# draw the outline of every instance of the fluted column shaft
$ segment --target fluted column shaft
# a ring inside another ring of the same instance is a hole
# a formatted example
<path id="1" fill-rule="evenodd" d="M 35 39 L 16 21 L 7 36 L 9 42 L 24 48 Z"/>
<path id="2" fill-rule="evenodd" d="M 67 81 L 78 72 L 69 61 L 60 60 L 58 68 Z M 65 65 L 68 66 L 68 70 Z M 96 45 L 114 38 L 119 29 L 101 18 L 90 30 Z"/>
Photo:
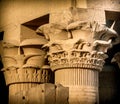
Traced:
<path id="1" fill-rule="evenodd" d="M 71 104 L 76 103 L 74 104 L 79 104 L 79 102 L 83 102 L 87 104 L 87 103 L 92 104 L 96 103 L 98 99 L 97 100 L 98 94 L 98 71 L 91 70 L 78 68 L 74 68 L 72 69 L 71 68 L 67 69 L 57 70 L 55 73 L 55 81 L 56 83 L 60 83 L 65 86 L 69 87 L 69 102 L 71 102 Z M 76 100 L 76 101 L 74 100 L 75 98 Z M 85 101 L 86 99 L 86 103 Z M 79 99 L 76 99 L 77 98 Z"/>

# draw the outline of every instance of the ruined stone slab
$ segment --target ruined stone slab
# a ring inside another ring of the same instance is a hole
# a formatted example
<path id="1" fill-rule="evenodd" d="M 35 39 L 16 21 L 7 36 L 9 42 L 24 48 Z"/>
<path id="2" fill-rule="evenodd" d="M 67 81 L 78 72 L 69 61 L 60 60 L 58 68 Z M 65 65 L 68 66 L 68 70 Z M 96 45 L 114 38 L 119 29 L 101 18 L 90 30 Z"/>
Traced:
<path id="1" fill-rule="evenodd" d="M 61 84 L 57 84 L 56 89 L 56 103 L 54 104 L 69 104 L 68 99 L 69 101 L 69 88 L 67 87 L 62 86 Z"/>
<path id="2" fill-rule="evenodd" d="M 49 84 L 45 83 L 47 84 L 41 84 L 38 86 L 34 87 L 29 90 L 28 95 L 29 101 L 28 99 L 29 104 L 55 104 L 55 85 L 53 84 Z"/>

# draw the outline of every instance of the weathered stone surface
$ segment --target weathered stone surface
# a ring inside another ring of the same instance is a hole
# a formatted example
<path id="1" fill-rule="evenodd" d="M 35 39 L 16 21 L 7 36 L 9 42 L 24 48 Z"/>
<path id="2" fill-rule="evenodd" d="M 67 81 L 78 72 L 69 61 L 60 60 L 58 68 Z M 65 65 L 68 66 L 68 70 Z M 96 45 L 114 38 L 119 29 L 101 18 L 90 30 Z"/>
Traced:
<path id="1" fill-rule="evenodd" d="M 69 104 L 68 99 L 69 101 L 69 88 L 67 87 L 62 86 L 61 84 L 57 84 L 56 87 L 56 103 L 54 104 Z"/>
<path id="2" fill-rule="evenodd" d="M 10 99 L 9 104 L 25 104 L 23 103 L 28 104 L 68 104 L 69 92 L 69 88 L 63 86 L 58 84 L 59 85 L 52 84 L 48 83 L 50 84 L 45 83 L 47 84 L 38 84 L 40 85 L 36 84 L 35 86 L 35 83 L 33 87 L 33 85 L 28 83 L 29 84 L 22 85 L 24 84 L 16 85 L 12 85 L 11 88 L 14 87 L 12 88 L 17 88 L 17 87 L 19 88 L 21 86 L 25 87 L 24 89 L 20 89 L 22 90 L 16 93 L 14 92 L 10 92 Z M 30 86 L 32 85 L 32 86 L 30 89 L 29 86 Z M 11 91 L 14 89 L 9 90 Z"/>
<path id="3" fill-rule="evenodd" d="M 99 9 L 97 8 L 102 9 L 105 10 L 103 9 L 110 10 L 118 10 L 119 12 L 120 8 L 120 0 L 87 0 L 87 4 L 88 8 L 92 8 Z"/>
<path id="4" fill-rule="evenodd" d="M 50 23 L 52 24 L 56 24 L 63 25 L 60 27 L 67 27 L 67 25 L 74 21 L 80 21 L 78 20 L 83 21 L 96 21 L 101 24 L 105 24 L 106 20 L 105 22 L 105 11 L 101 9 L 87 8 L 82 9 L 84 8 L 76 8 L 78 9 L 74 8 L 75 9 L 69 8 L 71 9 L 67 9 L 63 12 L 61 11 L 60 13 L 60 11 L 56 13 L 51 13 L 50 18 Z"/>
<path id="5" fill-rule="evenodd" d="M 67 87 L 69 87 L 69 104 L 80 104 L 78 103 L 87 104 L 94 104 L 98 102 L 98 72 L 102 70 L 104 63 L 104 61 L 107 57 L 106 53 L 109 48 L 111 48 L 113 43 L 112 38 L 116 39 L 119 35 L 114 31 L 112 27 L 110 28 L 107 27 L 100 22 L 94 17 L 88 20 L 88 15 L 89 15 L 88 11 L 84 9 L 85 10 L 74 8 L 72 8 L 67 11 L 53 15 L 51 17 L 53 20 L 56 16 L 56 23 L 55 21 L 54 23 L 52 19 L 49 24 L 39 27 L 37 32 L 43 33 L 48 41 L 49 42 L 42 47 L 47 49 L 49 49 L 48 54 L 48 59 L 50 63 L 50 66 L 53 71 L 55 71 L 55 83 L 59 83 Z M 61 37 L 63 32 L 67 32 L 67 39 L 57 38 L 56 39 L 52 39 L 53 37 L 52 35 L 58 35 Z M 48 31 L 53 31 L 51 36 L 51 33 L 51 32 Z M 91 14 L 92 17 L 95 14 Z M 58 18 L 58 15 L 60 15 L 60 18 Z M 67 13 L 66 15 L 64 14 Z M 93 20 L 95 19 L 96 21 Z"/>
<path id="6" fill-rule="evenodd" d="M 61 12 L 58 10 L 63 9 L 73 5 L 71 1 L 67 0 L 66 2 L 62 1 L 55 0 L 49 1 L 50 0 L 44 1 L 44 0 L 36 2 L 21 1 L 17 2 L 16 0 L 12 1 L 2 2 L 5 0 L 2 0 L 1 7 L 2 14 L 2 18 L 0 30 L 5 30 L 5 34 L 3 42 L 3 53 L 0 48 L 0 54 L 2 54 L 2 61 L 4 65 L 3 70 L 6 81 L 6 83 L 9 87 L 9 94 L 10 104 L 14 104 L 33 103 L 33 102 L 38 103 L 53 104 L 54 100 L 53 96 L 47 96 L 55 94 L 51 93 L 54 88 L 48 85 L 40 85 L 43 87 L 36 87 L 41 83 L 46 83 L 50 82 L 50 78 L 51 76 L 50 72 L 50 68 L 55 72 L 55 83 L 59 83 L 69 88 L 69 99 L 68 98 L 68 93 L 65 93 L 66 89 L 68 89 L 61 86 L 56 86 L 56 103 L 64 104 L 68 103 L 67 101 L 72 104 L 82 103 L 86 104 L 89 103 L 96 103 L 98 98 L 98 73 L 102 68 L 105 61 L 103 60 L 107 57 L 106 53 L 108 49 L 112 47 L 115 43 L 114 39 L 116 39 L 117 35 L 113 28 L 108 28 L 104 25 L 105 23 L 105 10 L 115 11 L 119 12 L 120 8 L 120 1 L 118 0 L 71 0 L 76 3 L 75 7 L 82 7 L 86 8 L 88 5 L 88 9 L 72 8 L 66 10 Z M 36 24 L 28 24 L 32 26 L 25 27 L 23 23 L 38 17 L 44 14 L 48 14 L 50 11 L 50 22 L 47 18 L 47 22 L 37 21 Z M 37 22 L 41 22 L 40 24 L 48 23 L 50 23 L 39 27 L 37 31 L 39 33 L 44 33 L 45 38 L 40 34 L 36 34 L 35 31 L 27 27 L 33 27 L 34 29 L 38 26 Z M 46 67 L 44 66 L 47 57 L 51 67 Z M 45 47 L 48 52 L 46 57 Z M 115 55 L 116 59 L 118 60 L 119 56 Z M 107 18 L 112 19 L 109 15 Z M 55 14 L 55 11 L 60 12 Z M 31 92 L 28 90 L 33 89 Z M 63 90 L 65 94 L 63 95 Z M 39 99 L 40 95 L 42 97 Z M 30 98 L 29 100 L 28 95 Z"/>
<path id="7" fill-rule="evenodd" d="M 18 84 L 14 83 L 16 84 L 11 84 L 9 87 L 9 104 L 25 104 L 23 103 L 28 104 L 29 98 L 28 97 L 28 93 L 31 88 L 36 87 L 39 85 L 35 83 L 16 83 Z"/>
<path id="8" fill-rule="evenodd" d="M 47 48 L 46 47 L 49 47 L 50 50 L 49 50 L 48 56 L 51 56 L 49 57 L 49 60 L 51 64 L 52 69 L 54 70 L 54 69 L 58 69 L 64 66 L 64 67 L 70 67 L 71 66 L 72 67 L 72 64 L 74 64 L 74 61 L 75 61 L 76 64 L 78 63 L 79 64 L 79 67 L 83 67 L 80 65 L 80 62 L 82 64 L 82 63 L 86 63 L 87 65 L 89 65 L 89 61 L 91 62 L 93 62 L 92 64 L 90 63 L 90 65 L 93 65 L 93 68 L 97 66 L 97 68 L 95 68 L 96 69 L 98 68 L 99 69 L 99 65 L 102 67 L 104 62 L 103 60 L 108 57 L 104 53 L 106 53 L 107 52 L 108 48 L 111 48 L 112 47 L 112 40 L 110 38 L 116 38 L 117 37 L 117 33 L 111 29 L 110 29 L 104 26 L 104 25 L 100 25 L 97 22 L 81 22 L 81 21 L 74 22 L 69 24 L 69 25 L 65 28 L 67 32 L 68 31 L 68 34 L 66 34 L 68 36 L 68 39 L 64 39 L 64 40 L 63 39 L 62 40 L 60 39 L 53 40 L 51 39 L 52 37 L 49 37 L 49 39 L 50 41 L 46 44 L 43 47 Z M 94 64 L 94 59 L 96 59 L 96 61 L 98 60 L 98 62 L 96 63 L 96 65 L 93 65 Z M 84 60 L 83 62 L 81 61 L 79 62 L 79 60 Z M 59 65 L 56 65 L 56 63 L 59 63 Z M 48 30 L 44 30 L 43 32 Z M 77 61 L 76 59 L 78 59 L 78 62 Z M 65 31 L 65 30 L 62 30 L 62 31 Z M 77 58 L 74 60 L 74 58 Z M 54 68 L 54 66 L 57 68 Z M 87 67 L 87 66 L 84 66 L 84 67 Z M 51 23 L 50 25 L 52 25 Z M 57 27 L 55 27 L 56 29 Z M 82 36 L 81 34 L 83 34 Z M 80 37 L 79 39 L 78 37 Z M 89 59 L 91 59 L 91 61 Z M 45 27 L 46 27 L 46 24 Z M 55 33 L 55 32 L 52 32 Z M 60 35 L 61 33 L 59 34 Z M 92 37 L 92 40 L 91 37 Z M 97 64 L 98 64 L 98 67 Z M 92 66 L 89 66 L 92 67 Z M 85 58 L 85 60 L 84 59 Z M 88 58 L 88 60 L 87 59 Z M 98 59 L 99 58 L 99 60 Z M 92 60 L 93 59 L 93 61 Z"/>
<path id="9" fill-rule="evenodd" d="M 27 28 L 24 27 L 26 26 L 22 26 L 21 38 L 21 42 L 20 43 L 17 41 L 13 40 L 5 41 L 3 39 L 2 46 L 3 46 L 2 59 L 4 67 L 3 69 L 7 85 L 14 83 L 19 83 L 23 82 L 23 83 L 27 82 L 40 83 L 41 81 L 41 76 L 42 78 L 41 71 L 41 67 L 44 66 L 45 62 L 45 58 L 46 52 L 41 48 L 43 44 L 45 44 L 47 42 L 44 38 L 43 36 L 39 36 L 36 34 L 31 30 Z M 25 37 L 25 35 L 27 32 L 30 36 L 29 32 L 30 33 L 32 34 L 30 38 L 27 34 Z M 47 72 L 46 69 L 45 72 Z"/>
<path id="10" fill-rule="evenodd" d="M 45 60 L 46 52 L 42 49 L 42 45 L 46 43 L 48 41 L 42 36 L 40 36 L 36 34 L 36 33 L 29 29 L 24 27 L 22 27 L 21 37 L 20 40 L 22 41 L 8 40 L 3 40 L 2 43 L 3 48 L 2 51 L 2 60 L 4 67 L 2 70 L 4 72 L 4 76 L 6 81 L 6 85 L 9 86 L 9 103 L 12 104 L 21 104 L 26 103 L 26 99 L 22 99 L 22 93 L 17 95 L 16 94 L 21 92 L 21 91 L 26 93 L 26 91 L 33 87 L 35 84 L 35 86 L 39 84 L 40 83 L 46 83 L 51 81 L 50 76 L 51 76 L 50 73 L 51 73 L 50 68 L 48 69 L 42 68 L 45 64 Z M 29 35 L 32 34 L 30 38 L 28 35 L 26 35 L 24 34 L 28 33 Z M 17 99 L 19 100 L 16 100 Z"/>
<path id="11" fill-rule="evenodd" d="M 36 87 L 31 88 L 29 91 L 28 95 L 29 101 L 28 100 L 29 103 L 27 104 L 55 104 L 55 95 L 56 97 L 55 92 L 55 85 L 53 84 L 42 84 Z"/>

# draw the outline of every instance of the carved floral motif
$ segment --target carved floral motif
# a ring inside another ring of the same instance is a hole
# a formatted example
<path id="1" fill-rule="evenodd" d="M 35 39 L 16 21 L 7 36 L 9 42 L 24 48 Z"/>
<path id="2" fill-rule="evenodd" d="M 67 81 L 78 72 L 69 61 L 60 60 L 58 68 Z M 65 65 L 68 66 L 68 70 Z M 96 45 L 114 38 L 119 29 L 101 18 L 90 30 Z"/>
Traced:
<path id="1" fill-rule="evenodd" d="M 19 44 L 17 43 L 19 42 L 7 41 L 3 41 L 3 50 L 2 59 L 4 66 L 4 68 L 2 70 L 4 73 L 6 81 L 7 86 L 8 85 L 16 83 L 26 83 L 30 82 L 32 83 L 49 82 L 50 78 L 50 75 L 48 75 L 49 70 L 45 70 L 41 68 L 44 66 L 46 52 L 45 51 L 41 49 L 42 45 L 46 43 L 46 41 L 43 37 L 43 39 L 27 39 L 23 41 Z M 44 77 L 44 75 L 46 72 L 46 77 Z M 40 73 L 43 71 L 45 73 Z M 32 43 L 33 42 L 35 43 Z"/>
<path id="2" fill-rule="evenodd" d="M 67 15 L 63 13 L 63 17 L 59 14 L 57 18 L 55 19 L 60 18 L 57 20 L 61 20 L 62 21 L 53 22 L 49 21 L 51 23 L 40 26 L 37 30 L 37 33 L 44 34 L 45 38 L 48 40 L 48 44 L 44 44 L 42 48 L 47 50 L 47 54 L 48 60 L 50 64 L 51 69 L 55 72 L 55 83 L 59 83 L 64 85 L 65 86 L 69 87 L 69 103 L 72 104 L 76 104 L 80 103 L 85 104 L 94 104 L 97 102 L 98 96 L 98 72 L 101 71 L 105 62 L 104 60 L 108 57 L 106 54 L 107 50 L 112 47 L 115 41 L 114 41 L 117 37 L 118 36 L 116 32 L 111 28 L 109 28 L 102 24 L 100 24 L 96 21 L 81 20 L 78 15 L 73 15 L 81 13 L 79 12 L 72 10 L 74 11 L 69 11 L 65 13 L 69 13 Z M 64 20 L 65 17 L 65 22 Z"/>
<path id="3" fill-rule="evenodd" d="M 43 46 L 43 48 L 49 48 L 48 56 L 51 67 L 54 71 L 54 69 L 58 69 L 63 67 L 80 67 L 97 69 L 101 70 L 104 63 L 104 59 L 108 58 L 107 57 L 106 53 L 108 49 L 112 47 L 112 38 L 116 38 L 117 37 L 117 33 L 113 30 L 110 29 L 103 25 L 101 25 L 96 22 L 94 22 L 76 21 L 71 23 L 65 28 L 61 28 L 61 24 L 57 25 L 53 24 L 49 24 L 41 26 L 37 31 L 40 30 L 43 32 L 49 41 L 48 43 Z M 46 35 L 46 31 L 50 31 L 48 30 L 52 31 L 55 36 L 56 34 L 56 30 L 57 32 L 62 31 L 67 31 L 68 38 L 66 39 L 57 39 L 53 40 L 50 35 L 52 34 L 48 32 L 47 33 Z M 53 28 L 53 31 L 52 30 Z M 57 31 L 58 30 L 60 31 Z M 76 66 L 75 65 L 76 63 Z"/>

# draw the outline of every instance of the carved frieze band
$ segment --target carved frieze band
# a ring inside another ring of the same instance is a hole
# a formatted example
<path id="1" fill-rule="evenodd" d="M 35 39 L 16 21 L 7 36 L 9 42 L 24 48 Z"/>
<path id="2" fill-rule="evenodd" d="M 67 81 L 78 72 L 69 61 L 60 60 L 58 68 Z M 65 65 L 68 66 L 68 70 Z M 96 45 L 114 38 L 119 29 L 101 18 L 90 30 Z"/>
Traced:
<path id="1" fill-rule="evenodd" d="M 4 71 L 3 70 L 6 81 L 7 86 L 8 85 L 10 84 L 23 83 L 45 83 L 49 82 L 51 77 L 51 73 L 50 69 L 46 69 L 34 68 L 29 68 L 31 67 L 27 68 L 18 69 L 14 67 L 12 67 L 8 69 Z"/>
<path id="2" fill-rule="evenodd" d="M 103 66 L 104 62 L 104 61 L 101 57 L 104 55 L 102 54 L 92 54 L 92 56 L 89 52 L 85 51 L 87 52 L 83 51 L 74 51 L 76 50 L 72 51 L 68 52 L 70 53 L 66 52 L 59 52 L 53 53 L 49 56 L 48 60 L 49 58 L 50 65 L 53 71 L 54 70 L 64 68 L 73 68 L 71 67 L 76 68 L 74 67 L 79 68 L 94 69 L 101 70 Z"/>

